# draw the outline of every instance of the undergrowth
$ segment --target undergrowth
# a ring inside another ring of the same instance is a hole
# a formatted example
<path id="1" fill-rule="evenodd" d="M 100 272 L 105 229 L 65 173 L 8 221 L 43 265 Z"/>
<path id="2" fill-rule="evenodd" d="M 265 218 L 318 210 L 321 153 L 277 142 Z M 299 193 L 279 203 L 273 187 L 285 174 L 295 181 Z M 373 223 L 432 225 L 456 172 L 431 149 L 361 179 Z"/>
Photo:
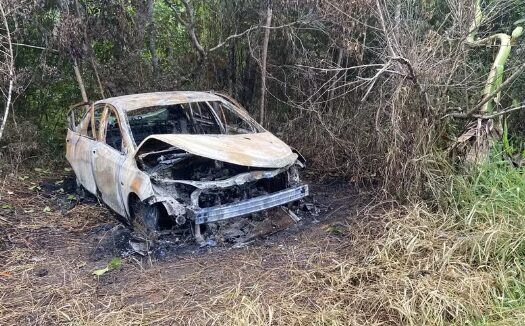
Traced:
<path id="1" fill-rule="evenodd" d="M 446 199 L 449 203 L 437 211 L 421 203 L 406 206 L 363 219 L 382 219 L 385 227 L 379 237 L 369 237 L 367 226 L 349 223 L 346 240 L 350 246 L 365 248 L 362 255 L 347 256 L 343 253 L 330 258 L 325 251 L 308 257 L 307 269 L 292 265 L 287 268 L 292 276 L 286 285 L 267 291 L 259 290 L 269 286 L 258 280 L 250 290 L 231 289 L 216 298 L 225 310 L 215 311 L 209 307 L 204 308 L 205 323 L 215 322 L 232 325 L 266 325 L 273 324 L 304 325 L 311 324 L 334 325 L 360 324 L 375 325 L 381 324 L 434 325 L 466 324 L 483 325 L 519 324 L 525 315 L 525 280 L 523 271 L 525 260 L 525 171 L 511 166 L 506 162 L 491 162 L 451 178 Z"/>

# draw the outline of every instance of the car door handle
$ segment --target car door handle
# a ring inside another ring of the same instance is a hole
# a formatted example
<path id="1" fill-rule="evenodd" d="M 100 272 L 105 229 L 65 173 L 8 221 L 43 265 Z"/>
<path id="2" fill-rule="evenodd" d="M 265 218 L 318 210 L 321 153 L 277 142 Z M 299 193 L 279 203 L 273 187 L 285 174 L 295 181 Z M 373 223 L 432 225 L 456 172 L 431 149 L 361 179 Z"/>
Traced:
<path id="1" fill-rule="evenodd" d="M 92 151 L 94 155 L 96 152 L 95 150 Z"/>

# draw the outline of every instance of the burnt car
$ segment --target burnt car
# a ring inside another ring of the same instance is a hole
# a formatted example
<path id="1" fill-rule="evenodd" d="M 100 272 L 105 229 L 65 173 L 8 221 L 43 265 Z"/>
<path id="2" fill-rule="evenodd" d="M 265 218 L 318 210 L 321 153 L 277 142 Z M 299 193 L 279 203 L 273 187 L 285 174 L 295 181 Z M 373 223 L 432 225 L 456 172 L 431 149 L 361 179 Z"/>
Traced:
<path id="1" fill-rule="evenodd" d="M 260 125 L 233 99 L 225 95 L 208 92 L 158 92 L 109 98 L 93 103 L 84 103 L 74 106 L 69 113 L 69 124 L 66 141 L 66 157 L 75 173 L 78 185 L 99 198 L 116 213 L 124 223 L 147 232 L 149 236 L 157 234 L 159 230 L 185 224 L 190 221 L 195 224 L 194 233 L 197 241 L 203 241 L 199 225 L 251 214 L 297 201 L 308 195 L 308 186 L 302 183 L 299 176 L 299 170 L 304 167 L 304 159 L 297 152 Z"/>

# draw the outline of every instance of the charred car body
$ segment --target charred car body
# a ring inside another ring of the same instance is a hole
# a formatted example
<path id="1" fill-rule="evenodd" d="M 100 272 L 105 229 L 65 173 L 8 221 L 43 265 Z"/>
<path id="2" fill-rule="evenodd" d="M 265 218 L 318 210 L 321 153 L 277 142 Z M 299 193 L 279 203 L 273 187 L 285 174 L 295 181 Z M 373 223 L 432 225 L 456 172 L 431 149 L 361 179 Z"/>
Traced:
<path id="1" fill-rule="evenodd" d="M 298 170 L 304 166 L 304 160 L 298 153 L 254 121 L 242 107 L 232 99 L 224 95 L 202 92 L 167 92 L 130 95 L 105 99 L 92 104 L 83 103 L 72 108 L 69 117 L 69 127 L 67 135 L 66 156 L 74 171 L 79 185 L 99 198 L 122 218 L 124 222 L 152 233 L 169 225 L 184 225 L 188 219 L 195 223 L 195 235 L 198 241 L 203 241 L 200 231 L 200 224 L 246 215 L 296 201 L 308 195 L 308 186 L 300 182 Z"/>

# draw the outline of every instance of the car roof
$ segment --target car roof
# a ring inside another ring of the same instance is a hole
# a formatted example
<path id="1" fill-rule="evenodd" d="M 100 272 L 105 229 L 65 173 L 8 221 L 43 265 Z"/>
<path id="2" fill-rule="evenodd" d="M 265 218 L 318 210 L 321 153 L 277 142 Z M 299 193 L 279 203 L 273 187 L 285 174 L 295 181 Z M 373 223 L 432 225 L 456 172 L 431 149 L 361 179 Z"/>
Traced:
<path id="1" fill-rule="evenodd" d="M 170 92 L 158 92 L 137 94 L 114 97 L 97 101 L 95 104 L 109 104 L 124 111 L 131 111 L 142 108 L 163 105 L 171 105 L 191 102 L 208 101 L 221 101 L 224 99 L 219 96 L 208 92 L 186 91 L 172 91 Z"/>

